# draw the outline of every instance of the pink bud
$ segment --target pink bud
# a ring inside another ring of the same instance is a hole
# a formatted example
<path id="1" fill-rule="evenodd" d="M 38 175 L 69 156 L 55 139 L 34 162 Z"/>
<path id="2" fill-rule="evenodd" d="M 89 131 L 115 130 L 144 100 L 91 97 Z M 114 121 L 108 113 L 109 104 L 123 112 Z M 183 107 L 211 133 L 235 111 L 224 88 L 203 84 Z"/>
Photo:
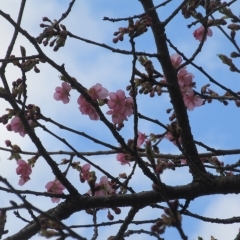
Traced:
<path id="1" fill-rule="evenodd" d="M 12 145 L 10 140 L 9 140 L 5 140 L 5 143 L 7 147 L 13 146 Z"/>

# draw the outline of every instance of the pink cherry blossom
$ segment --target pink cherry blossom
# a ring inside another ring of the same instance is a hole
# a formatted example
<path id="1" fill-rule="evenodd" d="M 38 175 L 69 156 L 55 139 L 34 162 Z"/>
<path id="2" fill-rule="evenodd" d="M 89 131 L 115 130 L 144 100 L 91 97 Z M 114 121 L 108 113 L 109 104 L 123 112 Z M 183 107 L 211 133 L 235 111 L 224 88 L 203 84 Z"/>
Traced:
<path id="1" fill-rule="evenodd" d="M 138 131 L 137 147 L 138 146 L 139 147 L 145 142 L 146 136 L 146 135 Z"/>
<path id="2" fill-rule="evenodd" d="M 117 112 L 113 110 L 110 110 L 106 112 L 107 113 L 105 114 L 112 115 L 112 122 L 115 124 L 121 124 L 125 119 L 127 122 L 127 119 L 124 112 L 121 111 Z"/>
<path id="3" fill-rule="evenodd" d="M 116 157 L 117 158 L 117 162 L 118 160 L 121 164 L 122 165 L 129 164 L 130 167 L 130 164 L 128 160 L 126 160 L 126 159 L 128 155 L 129 154 L 122 153 L 118 153 Z"/>
<path id="4" fill-rule="evenodd" d="M 124 109 L 125 115 L 126 116 L 130 117 L 133 113 L 133 101 L 132 97 L 129 97 L 125 99 L 125 105 Z"/>
<path id="5" fill-rule="evenodd" d="M 21 186 L 25 184 L 29 179 L 30 181 L 30 177 L 29 176 L 32 172 L 31 166 L 25 161 L 21 159 L 20 158 L 17 162 L 18 166 L 16 169 L 16 173 L 19 175 L 20 175 L 19 185 Z"/>
<path id="6" fill-rule="evenodd" d="M 182 88 L 185 86 L 189 86 L 192 87 L 194 75 L 190 73 L 185 69 L 187 68 L 181 68 L 178 72 L 178 74 L 177 74 L 179 86 Z"/>
<path id="7" fill-rule="evenodd" d="M 54 99 L 58 101 L 60 101 L 60 100 L 65 104 L 69 102 L 70 101 L 69 96 L 70 96 L 69 91 L 70 93 L 71 88 L 70 84 L 69 84 L 65 82 L 63 82 L 62 85 L 62 87 L 56 87 L 55 91 L 57 91 L 54 94 Z"/>
<path id="8" fill-rule="evenodd" d="M 110 99 L 109 99 L 107 104 L 110 109 L 114 109 L 116 111 L 121 111 L 121 109 L 123 109 L 125 105 L 125 95 L 124 91 L 120 90 L 119 90 L 115 93 L 113 92 L 109 93 L 109 95 Z"/>
<path id="9" fill-rule="evenodd" d="M 120 90 L 119 90 L 115 93 L 113 92 L 109 93 L 109 95 L 110 99 L 109 99 L 107 104 L 110 109 L 111 110 L 107 111 L 107 114 L 112 115 L 112 122 L 115 124 L 121 124 L 125 119 L 127 122 L 127 117 L 130 117 L 133 113 L 133 100 L 131 97 L 127 97 L 126 99 L 124 91 Z"/>
<path id="10" fill-rule="evenodd" d="M 79 107 L 79 111 L 80 109 L 81 113 L 89 116 L 91 120 L 99 120 L 100 118 L 98 114 L 95 109 L 91 106 L 91 104 L 87 102 L 85 98 L 81 95 L 80 96 L 77 101 L 80 106 Z"/>
<path id="11" fill-rule="evenodd" d="M 11 130 L 15 132 L 15 133 L 19 132 L 19 134 L 23 137 L 25 136 L 26 132 L 19 117 L 15 116 L 11 121 L 10 125 L 9 125 Z"/>
<path id="12" fill-rule="evenodd" d="M 105 99 L 108 95 L 108 91 L 105 87 L 104 89 L 101 84 L 97 83 L 97 84 L 90 88 L 88 92 L 89 94 L 92 98 L 93 99 L 95 100 L 100 99 Z"/>
<path id="13" fill-rule="evenodd" d="M 202 41 L 205 29 L 202 25 L 200 28 L 199 26 L 199 28 L 195 30 L 193 34 L 196 40 Z M 204 40 L 205 42 L 208 35 L 209 36 L 211 37 L 213 34 L 211 29 L 209 28 L 207 28 L 207 33 Z"/>
<path id="14" fill-rule="evenodd" d="M 65 189 L 65 188 L 59 180 L 53 180 L 55 181 L 51 181 L 46 184 L 45 188 L 46 188 L 48 193 L 58 194 L 62 194 L 64 189 Z M 56 202 L 57 204 L 60 200 L 60 198 L 53 197 L 52 199 L 51 197 L 52 202 L 54 203 Z"/>
<path id="15" fill-rule="evenodd" d="M 84 164 L 81 169 L 81 176 L 84 180 L 88 180 L 89 178 L 89 172 L 91 165 L 89 164 Z"/>
<path id="16" fill-rule="evenodd" d="M 95 196 L 103 196 L 112 194 L 114 191 L 110 185 L 109 184 L 107 176 L 102 176 L 99 183 L 95 183 L 95 188 L 100 189 L 95 192 Z M 92 192 L 90 191 L 89 191 L 90 193 Z"/>
<path id="17" fill-rule="evenodd" d="M 179 54 L 175 53 L 176 54 L 172 54 L 170 57 L 172 64 L 175 68 L 179 67 L 182 61 L 182 58 Z"/>
<path id="18" fill-rule="evenodd" d="M 187 108 L 187 109 L 191 111 L 192 110 L 196 107 L 201 106 L 203 104 L 203 100 L 200 98 L 194 95 L 193 91 L 192 92 L 184 93 L 183 94 L 183 98 L 185 105 Z"/>

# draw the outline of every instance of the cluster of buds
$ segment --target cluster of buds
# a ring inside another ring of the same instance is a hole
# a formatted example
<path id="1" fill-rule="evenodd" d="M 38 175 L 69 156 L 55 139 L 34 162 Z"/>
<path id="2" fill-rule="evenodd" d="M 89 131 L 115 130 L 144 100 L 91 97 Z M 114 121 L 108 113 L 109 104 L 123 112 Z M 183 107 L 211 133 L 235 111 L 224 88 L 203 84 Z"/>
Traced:
<path id="1" fill-rule="evenodd" d="M 30 104 L 27 106 L 27 110 L 25 111 L 25 115 L 27 120 L 35 120 L 35 121 L 41 118 L 42 114 L 41 116 L 41 111 L 39 107 L 34 105 L 35 104 Z M 32 124 L 31 125 L 33 128 Z"/>
<path id="2" fill-rule="evenodd" d="M 229 24 L 228 27 L 231 31 L 230 34 L 233 41 L 235 39 L 236 31 L 240 30 L 240 26 L 237 24 L 235 24 L 235 23 L 240 21 L 240 18 L 233 14 L 230 8 L 225 7 L 219 10 L 222 14 L 226 15 L 222 18 L 230 18 L 233 23 L 234 24 Z"/>
<path id="3" fill-rule="evenodd" d="M 121 209 L 117 207 L 113 207 L 115 208 L 111 208 L 115 213 L 115 214 L 119 215 L 121 213 Z M 115 218 L 114 217 L 111 213 L 109 209 L 108 208 L 108 212 L 107 216 L 110 221 L 111 221 Z"/>
<path id="4" fill-rule="evenodd" d="M 17 66 L 23 70 L 25 72 L 29 71 L 33 68 L 36 73 L 39 73 L 40 71 L 37 67 L 36 65 L 40 63 L 39 62 L 45 63 L 46 61 L 42 59 L 37 58 L 33 59 L 30 59 L 22 60 L 22 63 L 19 62 L 19 60 L 15 60 L 15 55 L 11 55 L 10 58 L 13 65 Z M 20 46 L 21 55 L 23 58 L 26 57 L 26 49 L 22 46 Z"/>
<path id="5" fill-rule="evenodd" d="M 24 72 L 31 71 L 29 70 L 34 69 L 35 72 L 38 73 L 40 72 L 39 68 L 35 65 L 39 64 L 39 62 L 45 63 L 45 60 L 39 59 L 29 59 L 27 60 L 21 64 L 21 67 Z"/>
<path id="6" fill-rule="evenodd" d="M 174 169 L 174 164 L 170 161 L 166 161 L 166 159 L 157 159 L 157 163 L 155 169 L 156 174 L 162 174 L 165 169 Z"/>
<path id="7" fill-rule="evenodd" d="M 240 100 L 234 97 L 231 93 L 227 92 L 222 96 L 222 100 L 221 97 L 220 95 L 220 97 L 221 98 L 217 99 L 225 105 L 228 105 L 228 101 L 227 100 L 229 97 L 234 100 L 235 103 L 237 107 L 240 107 Z M 208 95 L 212 97 L 219 97 L 219 95 L 219 94 L 210 89 L 209 88 L 210 84 L 208 84 L 204 85 L 201 89 L 201 93 L 205 95 Z M 212 101 L 212 99 L 210 98 L 206 100 L 209 103 L 213 102 Z M 240 96 L 240 92 L 236 92 L 236 94 Z"/>
<path id="8" fill-rule="evenodd" d="M 43 23 L 40 24 L 40 27 L 44 28 L 44 30 L 36 39 L 39 44 L 43 43 L 44 46 L 47 46 L 49 44 L 50 48 L 54 46 L 53 50 L 57 52 L 59 48 L 64 46 L 66 41 L 68 32 L 66 28 L 63 24 L 57 24 L 57 20 L 52 21 L 46 17 L 42 17 L 44 18 L 42 20 L 45 22 L 49 22 L 50 24 L 50 25 Z M 49 42 L 51 38 L 54 38 L 50 43 Z"/>
<path id="9" fill-rule="evenodd" d="M 224 7 L 220 9 L 219 8 L 219 12 L 225 15 L 226 16 L 222 18 L 230 18 L 233 23 L 239 22 L 240 20 L 240 18 L 233 14 L 230 8 Z"/>
<path id="10" fill-rule="evenodd" d="M 165 214 L 162 214 L 161 219 L 157 220 L 155 224 L 151 227 L 151 231 L 159 234 L 163 234 L 167 226 L 171 226 L 175 227 L 179 225 L 181 225 L 182 218 L 179 212 L 177 211 L 179 203 L 177 199 L 173 200 L 175 201 L 171 201 L 168 203 L 170 208 L 165 208 L 164 210 Z"/>
<path id="11" fill-rule="evenodd" d="M 203 18 L 202 14 L 196 11 L 196 10 L 200 5 L 203 6 L 204 6 L 204 2 L 202 1 L 197 1 L 191 0 L 193 1 L 189 1 L 182 7 L 181 11 L 182 9 L 182 14 L 186 19 L 191 17 L 192 16 L 197 19 L 199 19 Z"/>
<path id="12" fill-rule="evenodd" d="M 228 172 L 229 171 L 224 171 L 223 166 L 224 168 L 224 162 L 220 161 L 219 160 L 218 158 L 214 156 L 215 157 L 205 157 L 201 158 L 201 161 L 204 163 L 209 163 L 215 167 L 216 168 L 216 172 L 221 174 L 223 176 L 229 176 L 234 175 L 232 171 Z"/>
<path id="13" fill-rule="evenodd" d="M 205 95 L 208 95 L 212 97 L 218 97 L 219 95 L 219 94 L 209 88 L 210 84 L 208 84 L 204 85 L 201 89 L 201 93 Z M 213 102 L 212 101 L 211 97 L 210 99 L 209 97 L 206 101 L 209 103 Z M 228 105 L 228 102 L 225 100 L 221 101 L 225 104 L 223 105 Z"/>
<path id="14" fill-rule="evenodd" d="M 199 1 L 193 0 L 189 0 L 182 8 L 182 15 L 186 18 L 188 18 L 192 16 L 197 19 L 202 19 L 203 17 L 203 16 L 199 11 L 198 13 L 196 9 L 200 6 L 206 8 L 207 6 L 206 12 L 209 13 L 213 11 L 217 8 L 225 7 L 226 3 L 226 2 L 221 3 L 221 1 L 215 0 L 211 0 L 209 4 L 208 3 L 207 5 L 205 0 L 197 0 Z"/>
<path id="15" fill-rule="evenodd" d="M 156 72 L 153 65 L 151 60 L 150 60 L 145 56 L 140 56 L 138 59 L 138 60 L 141 64 L 141 65 L 145 67 L 146 72 L 147 72 L 149 77 L 152 77 L 154 72 Z"/>
<path id="16" fill-rule="evenodd" d="M 23 84 L 23 80 L 21 78 L 17 79 L 18 80 L 12 82 L 12 95 L 15 99 L 16 98 L 20 99 L 22 94 L 23 94 L 24 87 Z"/>
<path id="17" fill-rule="evenodd" d="M 142 66 L 144 66 L 147 73 L 147 74 L 142 73 L 136 69 L 135 70 L 135 75 L 139 76 L 141 78 L 136 78 L 134 79 L 135 85 L 135 87 L 139 87 L 139 91 L 137 91 L 141 94 L 149 94 L 151 98 L 155 96 L 155 92 L 159 97 L 161 95 L 162 91 L 162 89 L 160 85 L 162 85 L 162 84 L 158 84 L 158 82 L 156 82 L 155 78 L 162 77 L 163 75 L 156 71 L 151 61 L 146 57 L 140 56 L 138 59 Z M 131 92 L 128 94 L 132 95 L 132 87 L 130 84 L 126 89 Z M 165 83 L 163 84 L 165 85 L 167 84 Z"/>
<path id="18" fill-rule="evenodd" d="M 142 94 L 147 95 L 148 93 L 150 97 L 154 97 L 156 93 L 159 97 L 162 93 L 162 91 L 161 86 L 157 85 L 153 85 L 155 84 L 150 81 L 147 81 L 143 79 L 135 78 L 135 86 L 140 86 L 140 88 L 138 92 L 140 93 L 138 94 Z M 131 95 L 131 90 L 130 93 Z"/>
<path id="19" fill-rule="evenodd" d="M 12 149 L 10 157 L 9 156 L 8 160 L 12 160 L 13 159 L 17 160 L 21 159 L 21 155 L 18 153 L 22 151 L 21 150 L 19 146 L 14 144 L 13 146 L 10 140 L 5 140 L 5 142 L 6 146 L 11 148 Z"/>
<path id="20" fill-rule="evenodd" d="M 222 61 L 222 62 L 230 67 L 229 69 L 231 70 L 229 71 L 236 72 L 240 73 L 240 70 L 233 64 L 232 59 L 227 57 L 227 56 L 223 54 L 219 54 L 218 56 Z"/>
<path id="21" fill-rule="evenodd" d="M 240 107 L 240 100 L 238 99 L 234 99 L 234 101 L 237 107 Z M 226 96 L 233 96 L 228 92 L 227 92 L 223 95 Z M 240 92 L 236 92 L 236 94 L 240 96 Z"/>
<path id="22" fill-rule="evenodd" d="M 129 24 L 127 28 L 126 27 L 124 28 L 121 27 L 117 32 L 114 32 L 114 36 L 116 36 L 116 38 L 113 38 L 113 42 L 116 43 L 119 41 L 123 41 L 124 37 L 124 34 L 128 34 L 131 37 L 136 37 L 146 32 L 147 31 L 149 26 L 151 26 L 152 22 L 152 19 L 146 15 L 144 15 L 138 20 L 134 23 L 133 19 L 129 19 Z"/>

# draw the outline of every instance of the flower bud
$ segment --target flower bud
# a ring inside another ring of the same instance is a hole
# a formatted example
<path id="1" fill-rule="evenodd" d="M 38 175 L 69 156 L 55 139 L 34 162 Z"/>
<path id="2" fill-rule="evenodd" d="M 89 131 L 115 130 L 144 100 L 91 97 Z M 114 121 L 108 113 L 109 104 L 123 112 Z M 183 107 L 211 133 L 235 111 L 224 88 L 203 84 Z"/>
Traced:
<path id="1" fill-rule="evenodd" d="M 8 131 L 12 131 L 12 128 L 10 124 L 9 124 L 7 125 L 6 126 L 6 127 Z"/>
<path id="2" fill-rule="evenodd" d="M 51 22 L 49 18 L 48 17 L 44 17 L 43 16 L 42 21 L 46 21 Z"/>
<path id="3" fill-rule="evenodd" d="M 240 57 L 240 54 L 236 52 L 232 52 L 230 56 L 233 58 L 235 58 Z"/>
<path id="4" fill-rule="evenodd" d="M 113 40 L 113 43 L 117 43 L 118 42 L 118 38 L 113 38 L 112 42 Z"/>
<path id="5" fill-rule="evenodd" d="M 5 140 L 5 143 L 7 147 L 11 147 L 12 145 L 10 140 Z"/>
<path id="6" fill-rule="evenodd" d="M 121 213 L 121 209 L 117 207 L 116 208 L 112 208 L 112 209 L 115 213 L 116 214 L 120 214 Z"/>
<path id="7" fill-rule="evenodd" d="M 108 209 L 108 215 L 107 216 L 110 221 L 111 221 L 115 218 L 114 217 L 110 212 Z"/>

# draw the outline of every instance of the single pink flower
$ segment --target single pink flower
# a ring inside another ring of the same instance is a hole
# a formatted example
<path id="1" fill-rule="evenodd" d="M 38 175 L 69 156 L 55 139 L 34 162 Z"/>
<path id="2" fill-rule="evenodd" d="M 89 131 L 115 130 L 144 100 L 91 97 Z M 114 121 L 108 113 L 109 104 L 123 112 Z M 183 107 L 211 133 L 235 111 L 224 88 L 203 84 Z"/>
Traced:
<path id="1" fill-rule="evenodd" d="M 23 137 L 24 137 L 26 133 L 21 121 L 19 117 L 16 116 L 11 120 L 10 125 L 12 127 L 10 127 L 12 131 L 16 132 L 15 133 L 19 132 L 19 134 Z"/>
<path id="2" fill-rule="evenodd" d="M 102 176 L 99 183 L 95 183 L 95 188 L 100 189 L 95 192 L 95 196 L 103 196 L 112 194 L 114 191 L 110 185 L 109 186 L 108 178 L 106 176 Z M 91 190 L 88 192 L 91 193 Z"/>
<path id="3" fill-rule="evenodd" d="M 146 136 L 146 135 L 138 131 L 137 147 L 138 146 L 139 147 L 145 142 Z"/>
<path id="4" fill-rule="evenodd" d="M 59 180 L 53 180 L 55 181 L 51 181 L 46 184 L 45 188 L 46 188 L 48 193 L 58 194 L 62 194 L 64 189 L 65 189 L 65 188 Z M 60 200 L 60 198 L 56 198 L 55 197 L 51 198 L 51 199 L 54 204 L 56 202 L 57 204 Z"/>
<path id="5" fill-rule="evenodd" d="M 205 29 L 202 25 L 200 28 L 199 26 L 199 28 L 195 30 L 193 34 L 196 40 L 202 41 Z M 210 38 L 213 34 L 211 29 L 209 28 L 207 28 L 207 33 L 204 40 L 205 42 L 208 35 Z"/>
<path id="6" fill-rule="evenodd" d="M 97 84 L 90 88 L 88 92 L 89 94 L 92 98 L 93 99 L 95 100 L 100 99 L 105 99 L 108 95 L 108 91 L 105 87 L 104 89 L 101 84 L 97 83 Z"/>
<path id="7" fill-rule="evenodd" d="M 185 86 L 189 86 L 192 87 L 193 83 L 193 81 L 194 75 L 190 73 L 185 69 L 187 68 L 181 68 L 178 72 L 178 74 L 177 74 L 179 86 L 182 88 Z"/>
<path id="8" fill-rule="evenodd" d="M 130 167 L 130 164 L 128 160 L 126 160 L 126 159 L 128 155 L 129 154 L 122 153 L 118 153 L 116 157 L 117 158 L 117 162 L 118 160 L 121 164 L 122 165 L 129 164 Z"/>
<path id="9" fill-rule="evenodd" d="M 65 104 L 69 102 L 70 101 L 69 96 L 70 96 L 69 91 L 70 93 L 71 88 L 70 84 L 69 84 L 65 82 L 63 82 L 62 85 L 62 87 L 56 87 L 55 91 L 57 91 L 54 94 L 54 99 L 58 101 L 60 101 L 60 100 Z"/>
<path id="10" fill-rule="evenodd" d="M 175 68 L 179 67 L 182 61 L 182 58 L 179 54 L 175 53 L 176 54 L 172 54 L 170 57 L 172 64 Z"/>
<path id="11" fill-rule="evenodd" d="M 20 158 L 17 162 L 18 166 L 16 169 L 16 173 L 19 175 L 20 175 L 19 185 L 21 186 L 25 184 L 29 179 L 30 181 L 30 177 L 29 176 L 32 172 L 31 166 L 28 163 L 21 159 Z"/>
<path id="12" fill-rule="evenodd" d="M 89 177 L 89 172 L 91 165 L 89 164 L 84 164 L 81 169 L 81 176 L 84 180 L 88 180 L 90 176 Z"/>
<path id="13" fill-rule="evenodd" d="M 109 99 L 107 104 L 109 108 L 114 110 L 117 111 L 121 111 L 121 109 L 123 109 L 125 105 L 125 95 L 124 91 L 120 90 L 119 90 L 115 93 L 113 92 L 109 93 L 109 95 L 110 99 Z"/>
<path id="14" fill-rule="evenodd" d="M 203 100 L 200 98 L 194 95 L 193 91 L 192 92 L 184 93 L 183 94 L 183 98 L 185 105 L 187 108 L 187 109 L 191 111 L 192 110 L 196 107 L 201 106 L 203 104 Z"/>
<path id="15" fill-rule="evenodd" d="M 100 118 L 98 114 L 95 109 L 91 106 L 81 94 L 77 101 L 80 106 L 79 107 L 79 111 L 80 109 L 81 113 L 89 116 L 91 120 L 99 120 Z"/>

